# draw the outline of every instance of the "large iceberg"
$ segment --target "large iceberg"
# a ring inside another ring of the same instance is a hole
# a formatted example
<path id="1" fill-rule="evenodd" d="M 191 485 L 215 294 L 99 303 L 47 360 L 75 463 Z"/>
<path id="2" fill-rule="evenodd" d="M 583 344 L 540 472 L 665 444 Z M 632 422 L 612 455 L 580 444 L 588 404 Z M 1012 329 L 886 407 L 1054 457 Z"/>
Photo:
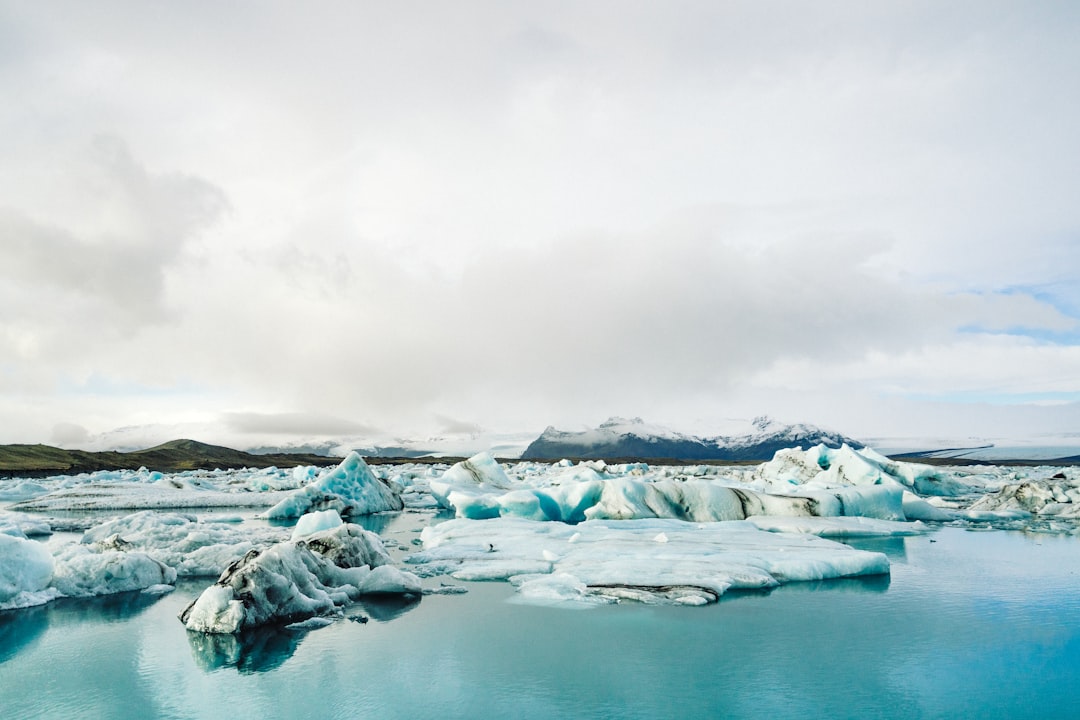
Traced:
<path id="1" fill-rule="evenodd" d="M 518 518 L 499 518 L 479 522 L 457 519 L 426 528 L 421 536 L 425 549 L 406 559 L 424 576 L 447 574 L 462 580 L 510 580 L 525 599 L 538 602 L 589 604 L 627 599 L 660 603 L 702 604 L 713 602 L 730 589 L 766 589 L 789 582 L 889 573 L 889 562 L 883 554 L 859 550 L 809 534 L 775 533 L 761 530 L 748 522 L 695 523 L 673 520 L 588 521 L 575 525 L 553 522 L 540 523 Z"/>
<path id="2" fill-rule="evenodd" d="M 376 593 L 421 593 L 420 581 L 415 575 L 394 567 L 378 536 L 353 524 L 343 524 L 274 545 L 262 551 L 253 550 L 227 568 L 215 584 L 209 587 L 181 613 L 180 619 L 189 630 L 211 633 L 236 633 L 245 629 L 271 623 L 287 623 L 327 614 L 365 594 Z"/>
<path id="3" fill-rule="evenodd" d="M 263 515 L 270 519 L 286 519 L 297 518 L 311 511 L 334 510 L 343 516 L 355 516 L 403 509 L 403 503 L 398 493 L 375 475 L 357 452 L 351 452 L 337 467 L 284 498 Z"/>

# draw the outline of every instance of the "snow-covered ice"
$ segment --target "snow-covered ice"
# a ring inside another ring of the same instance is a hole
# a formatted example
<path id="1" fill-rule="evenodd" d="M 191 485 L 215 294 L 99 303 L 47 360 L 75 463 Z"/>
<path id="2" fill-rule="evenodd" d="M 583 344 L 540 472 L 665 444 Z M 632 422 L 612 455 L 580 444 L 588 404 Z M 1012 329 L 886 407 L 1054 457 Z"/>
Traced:
<path id="1" fill-rule="evenodd" d="M 33 540 L 0 534 L 0 609 L 22 608 L 45 603 L 59 597 L 82 597 L 145 589 L 154 586 L 174 584 L 177 576 L 175 570 L 141 552 L 131 551 L 117 545 L 96 547 L 78 544 L 66 544 L 52 554 L 43 544 Z"/>
<path id="2" fill-rule="evenodd" d="M 537 522 L 516 518 L 499 518 L 479 522 L 457 519 L 426 528 L 421 535 L 425 549 L 407 559 L 424 576 L 447 574 L 459 579 L 505 579 L 515 584 L 523 597 L 541 602 L 594 603 L 617 599 L 694 604 L 713 602 L 729 590 L 770 588 L 788 582 L 888 573 L 890 564 L 883 554 L 862 551 L 808 534 L 766 532 L 745 521 L 697 523 L 665 519 L 608 521 L 588 521 L 575 525 L 553 522 Z"/>
<path id="3" fill-rule="evenodd" d="M 287 538 L 290 530 L 278 527 L 242 526 L 232 522 L 221 522 L 219 518 L 200 519 L 190 514 L 141 511 L 95 525 L 83 534 L 82 544 L 104 544 L 119 542 L 131 549 L 138 550 L 175 569 L 180 576 L 217 576 L 231 563 L 239 559 L 252 549 L 260 549 Z"/>
<path id="4" fill-rule="evenodd" d="M 49 587 L 53 574 L 54 566 L 53 557 L 41 543 L 27 539 L 4 534 L 0 534 L 0 610 L 27 607 L 45 603 L 58 596 L 59 592 Z"/>

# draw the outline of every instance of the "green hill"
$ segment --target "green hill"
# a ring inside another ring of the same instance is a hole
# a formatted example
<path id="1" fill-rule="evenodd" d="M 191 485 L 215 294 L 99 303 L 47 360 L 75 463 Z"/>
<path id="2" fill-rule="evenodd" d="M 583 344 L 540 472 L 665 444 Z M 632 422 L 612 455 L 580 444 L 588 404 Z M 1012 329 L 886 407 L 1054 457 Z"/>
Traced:
<path id="1" fill-rule="evenodd" d="M 142 467 L 163 472 L 173 472 L 196 469 L 216 469 L 259 468 L 272 466 L 287 467 L 298 465 L 331 465 L 340 462 L 341 458 L 307 454 L 253 454 L 181 438 L 151 448 L 130 452 L 66 450 L 41 444 L 29 445 L 14 444 L 0 446 L 0 476 L 29 476 L 38 477 L 57 474 L 73 474 L 103 470 L 136 469 Z"/>

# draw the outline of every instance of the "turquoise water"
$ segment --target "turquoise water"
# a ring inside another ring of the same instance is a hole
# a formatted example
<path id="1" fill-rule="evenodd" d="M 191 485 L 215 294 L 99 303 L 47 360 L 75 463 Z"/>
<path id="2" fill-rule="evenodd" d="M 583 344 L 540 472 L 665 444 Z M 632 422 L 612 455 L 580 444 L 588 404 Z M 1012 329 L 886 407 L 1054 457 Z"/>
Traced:
<path id="1" fill-rule="evenodd" d="M 1080 705 L 1080 539 L 946 528 L 927 536 L 857 543 L 890 554 L 892 577 L 789 585 L 768 593 L 735 596 L 704 608 L 653 607 L 628 604 L 580 611 L 509 603 L 513 589 L 502 583 L 467 583 L 469 594 L 354 606 L 349 618 L 307 633 L 276 630 L 235 639 L 188 634 L 175 616 L 208 582 L 182 583 L 173 594 L 158 598 L 130 594 L 87 601 L 63 601 L 41 608 L 0 615 L 0 712 L 4 718 L 511 718 L 829 717 L 834 718 L 1074 718 Z"/>

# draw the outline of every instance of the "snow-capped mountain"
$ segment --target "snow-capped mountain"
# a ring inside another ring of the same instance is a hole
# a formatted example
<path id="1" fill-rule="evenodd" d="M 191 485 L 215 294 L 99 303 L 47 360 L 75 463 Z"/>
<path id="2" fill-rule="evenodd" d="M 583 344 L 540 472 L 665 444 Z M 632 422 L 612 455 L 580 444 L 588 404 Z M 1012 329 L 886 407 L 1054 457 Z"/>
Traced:
<path id="1" fill-rule="evenodd" d="M 711 437 L 701 437 L 677 432 L 661 426 L 647 424 L 639 418 L 610 418 L 596 428 L 582 431 L 562 431 L 550 426 L 524 450 L 523 459 L 554 460 L 566 457 L 603 459 L 624 458 L 674 458 L 686 460 L 768 460 L 779 449 L 797 446 L 809 447 L 820 443 L 835 448 L 845 443 L 858 449 L 864 446 L 852 438 L 808 424 L 784 424 L 763 416 L 753 420 L 753 429 L 749 434 Z"/>

